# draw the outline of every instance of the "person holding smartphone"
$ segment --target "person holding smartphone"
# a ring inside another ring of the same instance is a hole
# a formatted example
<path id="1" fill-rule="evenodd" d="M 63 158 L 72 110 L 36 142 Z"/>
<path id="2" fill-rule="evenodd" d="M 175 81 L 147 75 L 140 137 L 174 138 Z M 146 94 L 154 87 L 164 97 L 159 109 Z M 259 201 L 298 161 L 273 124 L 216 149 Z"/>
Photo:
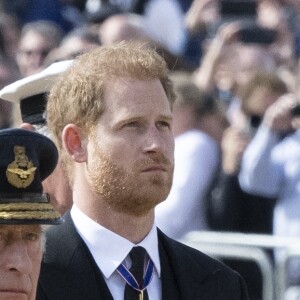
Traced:
<path id="1" fill-rule="evenodd" d="M 273 235 L 289 237 L 300 237 L 300 213 L 299 206 L 300 192 L 299 188 L 300 184 L 300 118 L 298 106 L 300 102 L 294 94 L 285 94 L 267 109 L 261 124 L 256 134 L 244 153 L 239 174 L 239 181 L 242 188 L 246 191 L 251 193 L 269 198 L 277 198 L 276 204 L 274 209 L 273 228 Z M 299 284 L 300 280 L 299 263 L 298 259 L 292 259 L 289 271 L 289 277 L 288 279 L 290 284 Z M 281 259 L 280 253 L 276 252 L 276 258 Z"/>

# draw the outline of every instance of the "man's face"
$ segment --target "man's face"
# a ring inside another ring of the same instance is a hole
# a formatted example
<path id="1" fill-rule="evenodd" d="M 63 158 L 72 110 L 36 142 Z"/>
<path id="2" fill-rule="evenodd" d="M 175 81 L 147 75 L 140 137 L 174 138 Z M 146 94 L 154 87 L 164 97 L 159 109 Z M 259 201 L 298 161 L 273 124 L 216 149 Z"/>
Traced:
<path id="1" fill-rule="evenodd" d="M 28 76 L 37 73 L 40 69 L 50 51 L 55 47 L 44 37 L 39 34 L 33 32 L 29 32 L 21 39 L 20 43 L 17 56 L 17 61 L 20 71 L 23 76 Z"/>
<path id="2" fill-rule="evenodd" d="M 138 216 L 144 215 L 166 198 L 171 188 L 173 173 L 174 138 L 171 130 L 172 118 L 170 104 L 159 80 L 139 80 L 128 78 L 121 78 L 107 84 L 105 94 L 105 112 L 100 118 L 95 130 L 94 136 L 88 146 L 89 154 L 87 168 L 89 181 L 94 192 L 114 210 Z"/>
<path id="3" fill-rule="evenodd" d="M 0 225 L 0 300 L 35 300 L 36 290 L 42 256 L 42 234 L 41 225 Z"/>

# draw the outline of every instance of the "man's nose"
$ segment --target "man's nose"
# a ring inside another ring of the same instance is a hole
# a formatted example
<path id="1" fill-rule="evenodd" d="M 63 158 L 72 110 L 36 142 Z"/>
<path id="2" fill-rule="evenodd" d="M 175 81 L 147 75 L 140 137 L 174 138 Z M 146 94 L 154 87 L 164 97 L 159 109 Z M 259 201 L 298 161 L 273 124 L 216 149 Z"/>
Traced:
<path id="1" fill-rule="evenodd" d="M 161 132 L 159 130 L 156 126 L 151 126 L 148 130 L 146 134 L 145 141 L 145 151 L 150 152 L 155 152 L 162 151 L 164 147 L 164 144 L 165 142 Z"/>
<path id="2" fill-rule="evenodd" d="M 4 255 L 4 263 L 7 270 L 14 271 L 22 273 L 30 273 L 32 269 L 32 261 L 28 253 L 28 246 L 24 241 L 20 240 L 17 241 L 14 241 L 9 245 L 6 247 Z"/>

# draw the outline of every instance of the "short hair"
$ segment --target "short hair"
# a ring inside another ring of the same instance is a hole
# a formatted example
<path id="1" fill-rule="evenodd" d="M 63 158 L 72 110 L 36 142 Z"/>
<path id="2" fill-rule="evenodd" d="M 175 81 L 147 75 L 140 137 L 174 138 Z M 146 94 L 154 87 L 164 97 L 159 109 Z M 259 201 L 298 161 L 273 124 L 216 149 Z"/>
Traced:
<path id="1" fill-rule="evenodd" d="M 42 124 L 32 124 L 33 128 L 34 126 L 35 131 L 51 139 L 52 141 L 53 139 L 53 135 L 51 131 L 49 130 L 48 126 L 44 123 Z"/>
<path id="2" fill-rule="evenodd" d="M 252 95 L 255 90 L 259 88 L 265 88 L 274 94 L 280 96 L 288 92 L 288 88 L 285 82 L 277 75 L 273 73 L 267 72 L 265 72 L 261 71 L 263 72 L 258 72 L 253 75 L 248 82 L 241 90 L 240 92 L 241 96 L 241 109 L 246 113 L 248 113 L 248 101 L 249 99 Z"/>
<path id="3" fill-rule="evenodd" d="M 185 84 L 183 83 L 178 85 L 176 92 L 178 103 L 179 107 L 180 105 L 184 106 L 186 105 L 192 107 L 194 112 L 197 119 L 201 119 L 205 115 L 209 114 L 213 114 L 219 112 L 220 107 L 218 103 L 217 99 L 215 99 L 211 93 L 204 91 L 200 90 L 195 84 L 191 83 L 187 83 Z"/>
<path id="4" fill-rule="evenodd" d="M 78 57 L 71 66 L 58 80 L 51 90 L 48 98 L 46 110 L 47 114 L 47 123 L 50 129 L 53 133 L 58 147 L 61 151 L 62 159 L 65 160 L 64 153 L 62 146 L 61 135 L 64 128 L 67 124 L 72 123 L 76 124 L 88 133 L 94 127 L 101 116 L 105 108 L 104 95 L 105 84 L 110 80 L 122 77 L 128 77 L 145 80 L 158 78 L 159 79 L 170 102 L 171 108 L 175 98 L 172 83 L 168 76 L 168 70 L 165 60 L 151 47 L 147 43 L 126 41 L 108 46 L 100 46 Z"/>
<path id="5" fill-rule="evenodd" d="M 185 107 L 187 106 L 192 108 L 196 118 L 201 119 L 204 115 L 211 114 L 219 114 L 221 110 L 223 114 L 224 108 L 220 104 L 218 98 L 214 97 L 212 93 L 203 90 L 198 87 L 195 83 L 191 74 L 186 72 L 176 71 L 177 72 L 172 72 L 171 77 L 174 87 L 174 91 L 176 95 L 176 100 L 174 105 L 178 107 Z"/>
<path id="6" fill-rule="evenodd" d="M 92 27 L 84 26 L 82 27 L 78 27 L 72 30 L 65 35 L 61 41 L 60 45 L 61 44 L 62 46 L 64 42 L 71 38 L 76 37 L 89 43 L 96 44 L 100 45 L 100 41 L 99 39 L 98 32 L 94 30 L 93 29 Z"/>
<path id="7" fill-rule="evenodd" d="M 53 47 L 57 47 L 62 39 L 64 34 L 63 30 L 55 23 L 51 21 L 45 20 L 39 20 L 37 21 L 33 21 L 25 24 L 22 29 L 21 34 L 20 40 L 21 40 L 30 32 L 34 32 L 46 38 L 50 41 L 53 46 Z"/>
<path id="8" fill-rule="evenodd" d="M 47 122 L 50 129 L 54 134 L 61 149 L 61 142 L 60 140 L 63 129 L 67 124 L 72 123 L 76 124 L 86 130 L 95 125 L 104 110 L 104 92 L 105 84 L 111 79 L 122 77 L 130 77 L 140 79 L 151 79 L 158 78 L 160 81 L 171 104 L 173 104 L 175 98 L 171 81 L 168 76 L 168 72 L 166 64 L 164 60 L 155 50 L 143 43 L 133 42 L 123 42 L 109 46 L 100 46 L 91 51 L 80 56 L 75 60 L 73 64 L 59 79 L 53 87 L 49 95 L 46 109 L 47 113 Z"/>

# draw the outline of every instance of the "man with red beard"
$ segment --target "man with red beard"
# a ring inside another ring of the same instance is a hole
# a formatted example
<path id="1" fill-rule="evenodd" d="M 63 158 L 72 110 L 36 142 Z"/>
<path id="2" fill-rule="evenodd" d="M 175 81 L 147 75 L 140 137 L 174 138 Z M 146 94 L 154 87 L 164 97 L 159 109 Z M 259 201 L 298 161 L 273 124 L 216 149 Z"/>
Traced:
<path id="1" fill-rule="evenodd" d="M 47 245 L 40 276 L 37 299 L 67 300 L 124 299 L 248 299 L 244 282 L 239 275 L 225 266 L 200 252 L 179 243 L 167 237 L 156 227 L 154 219 L 154 207 L 166 198 L 172 185 L 174 144 L 172 129 L 172 105 L 174 101 L 174 95 L 164 59 L 147 45 L 131 42 L 123 42 L 112 46 L 100 47 L 79 57 L 61 77 L 51 90 L 47 104 L 47 119 L 49 128 L 53 132 L 73 190 L 73 206 L 70 212 L 65 215 L 65 223 L 56 230 L 53 226 L 47 234 Z"/>

